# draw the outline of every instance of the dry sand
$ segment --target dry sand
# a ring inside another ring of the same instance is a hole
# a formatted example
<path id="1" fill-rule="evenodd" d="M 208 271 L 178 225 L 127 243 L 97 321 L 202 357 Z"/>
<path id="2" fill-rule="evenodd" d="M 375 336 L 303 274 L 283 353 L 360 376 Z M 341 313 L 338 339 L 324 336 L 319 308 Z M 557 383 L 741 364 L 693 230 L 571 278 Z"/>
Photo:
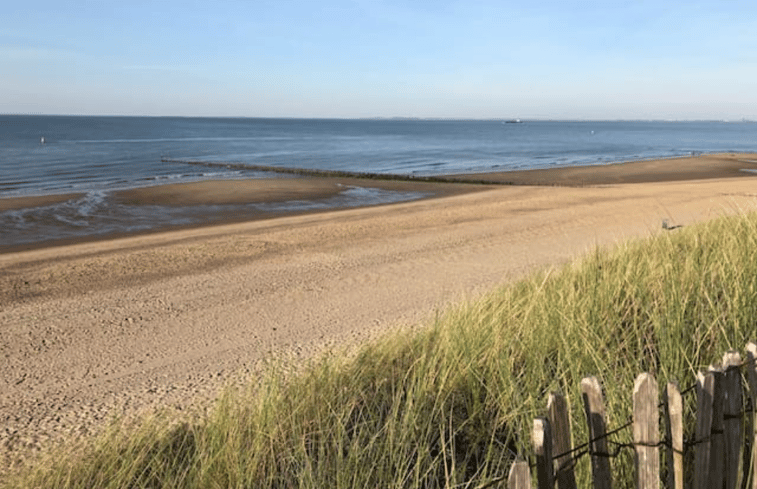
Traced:
<path id="1" fill-rule="evenodd" d="M 477 191 L 400 204 L 212 226 L 0 255 L 0 427 L 0 465 L 6 468 L 34 452 L 54 445 L 54 441 L 95 431 L 114 415 L 130 415 L 163 406 L 186 408 L 211 397 L 223 382 L 245 372 L 255 373 L 262 360 L 274 355 L 288 359 L 307 358 L 325 349 L 360 344 L 382 333 L 421 324 L 453 303 L 479 295 L 540 267 L 562 263 L 594 248 L 636 236 L 642 237 L 662 232 L 662 219 L 679 226 L 757 207 L 757 175 L 711 171 L 708 179 L 686 180 L 685 164 L 676 163 L 680 182 L 661 177 L 652 183 L 607 185 L 607 181 L 594 181 L 599 186 L 578 188 L 525 186 L 479 187 Z M 227 184 L 219 182 L 183 188 L 196 198 L 205 187 L 209 199 Z M 634 165 L 617 166 L 614 179 L 636 172 Z M 702 162 L 691 159 L 692 169 Z"/>

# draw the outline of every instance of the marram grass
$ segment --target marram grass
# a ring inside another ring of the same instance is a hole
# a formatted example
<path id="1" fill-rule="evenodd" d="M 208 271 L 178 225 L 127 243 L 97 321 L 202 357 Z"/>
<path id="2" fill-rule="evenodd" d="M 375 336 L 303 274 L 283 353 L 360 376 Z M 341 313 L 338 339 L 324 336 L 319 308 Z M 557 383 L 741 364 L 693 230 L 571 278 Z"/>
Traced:
<path id="1" fill-rule="evenodd" d="M 633 380 L 642 370 L 654 373 L 661 385 L 676 378 L 683 388 L 692 383 L 696 371 L 719 359 L 728 348 L 741 350 L 757 331 L 757 214 L 749 214 L 667 232 L 647 240 L 629 242 L 612 251 L 599 250 L 567 267 L 549 270 L 493 292 L 480 301 L 456 307 L 419 332 L 397 335 L 366 346 L 357 355 L 324 357 L 294 376 L 278 376 L 275 369 L 246 390 L 227 390 L 207 417 L 182 421 L 168 415 L 143 422 L 140 428 L 115 429 L 84 447 L 72 449 L 7 482 L 10 487 L 113 488 L 160 487 L 391 488 L 482 487 L 506 475 L 515 454 L 530 455 L 530 432 L 533 416 L 544 415 L 548 392 L 558 390 L 569 395 L 575 443 L 586 441 L 579 385 L 581 377 L 596 374 L 605 389 L 609 429 L 623 425 L 630 415 Z M 612 463 L 616 487 L 632 487 L 632 453 L 622 450 Z M 590 469 L 586 456 L 577 464 L 579 486 L 587 487 Z M 617 442 L 629 441 L 629 429 L 616 435 Z M 691 410 L 694 402 L 689 395 L 686 409 Z"/>

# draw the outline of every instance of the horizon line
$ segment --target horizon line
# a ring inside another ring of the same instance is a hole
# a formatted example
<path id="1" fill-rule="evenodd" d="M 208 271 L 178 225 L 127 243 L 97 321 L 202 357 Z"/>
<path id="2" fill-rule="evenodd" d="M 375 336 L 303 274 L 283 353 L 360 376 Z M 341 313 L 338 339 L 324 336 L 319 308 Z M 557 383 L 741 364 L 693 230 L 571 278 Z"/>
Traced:
<path id="1" fill-rule="evenodd" d="M 86 114 L 30 112 L 26 113 L 16 112 L 0 113 L 0 117 L 102 117 L 125 118 L 171 118 L 194 119 L 259 119 L 298 120 L 371 121 L 435 121 L 484 122 L 488 121 L 501 122 L 517 122 L 521 123 L 530 122 L 695 122 L 750 123 L 757 122 L 756 118 L 744 117 L 735 119 L 721 118 L 566 118 L 532 117 L 521 118 L 517 117 L 488 117 L 484 118 L 462 117 L 433 117 L 411 116 L 370 116 L 348 117 L 306 116 L 242 116 L 220 115 L 146 115 L 124 114 Z"/>

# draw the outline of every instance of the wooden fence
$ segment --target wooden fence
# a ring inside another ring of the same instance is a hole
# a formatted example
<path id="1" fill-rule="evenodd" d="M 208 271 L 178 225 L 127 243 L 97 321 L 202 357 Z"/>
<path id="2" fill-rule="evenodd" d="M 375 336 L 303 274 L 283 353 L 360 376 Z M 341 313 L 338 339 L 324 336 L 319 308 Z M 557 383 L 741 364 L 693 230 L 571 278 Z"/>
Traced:
<path id="1" fill-rule="evenodd" d="M 601 386 L 595 377 L 583 378 L 581 388 L 590 441 L 575 448 L 572 444 L 567 401 L 562 395 L 554 393 L 549 396 L 546 416 L 534 419 L 532 438 L 536 461 L 533 465 L 522 459 L 515 460 L 507 480 L 507 487 L 511 489 L 531 488 L 531 468 L 535 470 L 539 489 L 576 489 L 576 482 L 573 470 L 577 459 L 584 455 L 590 456 L 593 484 L 595 489 L 608 489 L 612 486 L 611 457 L 608 442 L 610 436 L 632 425 L 636 488 L 659 488 L 663 481 L 668 488 L 682 489 L 688 478 L 693 489 L 715 488 L 720 489 L 757 488 L 757 477 L 753 474 L 757 463 L 757 424 L 753 419 L 754 409 L 744 409 L 747 400 L 757 407 L 757 344 L 749 342 L 744 361 L 737 351 L 726 352 L 722 362 L 697 375 L 696 383 L 681 392 L 676 382 L 669 382 L 660 396 L 657 381 L 650 373 L 642 373 L 636 379 L 633 391 L 633 415 L 629 423 L 611 431 L 607 431 L 604 401 Z M 696 392 L 697 404 L 694 439 L 684 444 L 683 394 Z M 690 465 L 689 475 L 684 472 L 684 449 L 693 449 Z M 664 434 L 661 438 L 660 420 L 664 421 Z M 661 465 L 661 450 L 665 456 L 665 463 Z"/>

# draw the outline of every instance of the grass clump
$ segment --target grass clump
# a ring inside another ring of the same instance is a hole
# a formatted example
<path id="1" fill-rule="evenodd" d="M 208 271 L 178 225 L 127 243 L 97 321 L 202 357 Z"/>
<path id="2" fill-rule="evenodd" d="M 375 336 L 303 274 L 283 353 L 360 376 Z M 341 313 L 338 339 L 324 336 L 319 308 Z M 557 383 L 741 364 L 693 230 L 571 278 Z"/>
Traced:
<path id="1" fill-rule="evenodd" d="M 494 292 L 479 301 L 452 309 L 419 333 L 397 335 L 367 346 L 356 355 L 324 357 L 299 374 L 286 378 L 273 371 L 246 391 L 228 390 L 206 418 L 184 423 L 163 419 L 147 422 L 138 430 L 117 430 L 85 449 L 9 482 L 11 486 L 83 488 L 96 487 L 269 487 L 276 488 L 423 487 L 481 487 L 505 475 L 516 453 L 529 454 L 532 418 L 544 413 L 547 393 L 556 389 L 569 395 L 575 440 L 586 440 L 579 387 L 581 377 L 596 374 L 605 388 L 609 429 L 623 425 L 630 415 L 633 380 L 640 371 L 653 372 L 660 382 L 677 379 L 683 387 L 693 382 L 695 371 L 717 360 L 727 349 L 741 349 L 754 334 L 757 314 L 757 214 L 717 220 L 623 245 L 612 251 L 598 250 L 570 266 L 543 272 Z M 611 462 L 618 487 L 632 487 L 632 454 L 628 451 Z M 589 463 L 585 458 L 578 465 L 579 486 L 588 485 Z M 629 441 L 630 432 L 618 433 L 617 441 Z M 687 398 L 689 411 L 694 399 Z"/>

